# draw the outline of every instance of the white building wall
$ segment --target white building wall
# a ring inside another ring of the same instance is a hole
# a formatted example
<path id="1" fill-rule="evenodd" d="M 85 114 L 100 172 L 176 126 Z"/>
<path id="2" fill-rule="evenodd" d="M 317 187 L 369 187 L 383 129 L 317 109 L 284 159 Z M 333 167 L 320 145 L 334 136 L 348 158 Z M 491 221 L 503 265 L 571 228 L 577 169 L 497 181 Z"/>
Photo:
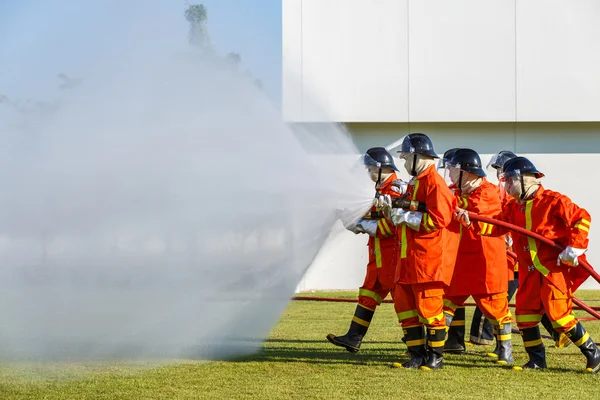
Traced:
<path id="1" fill-rule="evenodd" d="M 600 51 L 596 51 L 600 38 L 600 24 L 596 23 L 600 12 L 600 2 L 592 0 L 283 0 L 283 110 L 288 121 L 317 121 L 330 119 L 347 122 L 359 122 L 556 121 L 600 121 Z M 330 114 L 313 113 L 312 102 L 316 102 Z"/>

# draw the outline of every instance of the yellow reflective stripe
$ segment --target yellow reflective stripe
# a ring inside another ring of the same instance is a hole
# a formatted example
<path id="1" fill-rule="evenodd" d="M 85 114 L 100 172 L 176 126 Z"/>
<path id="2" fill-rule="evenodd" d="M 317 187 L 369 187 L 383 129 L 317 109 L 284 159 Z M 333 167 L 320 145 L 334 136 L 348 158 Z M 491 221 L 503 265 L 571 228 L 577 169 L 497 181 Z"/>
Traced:
<path id="1" fill-rule="evenodd" d="M 575 342 L 574 343 L 575 346 L 579 347 L 585 343 L 589 338 L 590 337 L 588 333 L 586 332 L 581 339 Z"/>
<path id="2" fill-rule="evenodd" d="M 375 310 L 376 309 L 372 309 L 363 305 L 359 303 L 358 306 L 359 306 L 367 310 L 374 312 Z"/>
<path id="3" fill-rule="evenodd" d="M 408 319 L 412 317 L 418 316 L 418 313 L 416 309 L 415 309 L 407 311 L 398 313 L 397 312 L 397 317 L 399 320 L 403 320 Z"/>
<path id="4" fill-rule="evenodd" d="M 464 197 L 459 197 L 458 200 L 459 206 L 464 209 L 466 209 L 468 206 L 468 200 Z"/>
<path id="5" fill-rule="evenodd" d="M 414 188 L 413 193 L 411 197 L 411 200 L 415 200 L 416 202 L 416 196 L 419 186 L 419 181 L 417 178 L 414 183 Z"/>
<path id="6" fill-rule="evenodd" d="M 401 234 L 402 232 L 401 239 L 401 259 L 407 257 L 407 239 L 406 228 L 406 224 L 402 224 L 402 228 Z"/>
<path id="7" fill-rule="evenodd" d="M 589 227 L 591 226 L 591 222 L 583 218 L 579 221 L 579 222 L 583 224 L 588 226 Z"/>
<path id="8" fill-rule="evenodd" d="M 376 261 L 376 266 L 377 268 L 381 268 L 382 266 L 381 254 L 380 239 L 378 238 L 374 238 L 374 242 L 375 250 L 374 249 Z"/>
<path id="9" fill-rule="evenodd" d="M 425 232 L 430 233 L 431 231 L 431 230 L 428 225 L 428 221 L 429 215 L 428 213 L 424 213 L 422 218 L 422 222 L 423 228 L 427 231 Z"/>
<path id="10" fill-rule="evenodd" d="M 489 224 L 484 222 L 481 223 L 481 228 L 479 234 L 481 235 L 485 235 Z"/>
<path id="11" fill-rule="evenodd" d="M 435 321 L 437 320 L 441 320 L 440 321 L 445 319 L 444 313 L 443 312 L 431 318 L 426 318 L 419 315 L 419 321 L 425 324 L 430 324 Z"/>
<path id="12" fill-rule="evenodd" d="M 360 325 L 367 327 L 369 327 L 370 323 L 371 322 L 362 319 L 355 316 L 354 316 L 352 320 Z"/>
<path id="13" fill-rule="evenodd" d="M 432 230 L 436 230 L 438 229 L 435 225 L 435 224 L 432 219 L 430 214 L 427 214 L 427 223 Z"/>
<path id="14" fill-rule="evenodd" d="M 499 341 L 507 341 L 512 339 L 512 335 L 510 334 L 507 334 L 503 335 L 499 335 L 498 338 Z"/>
<path id="15" fill-rule="evenodd" d="M 459 307 L 456 304 L 451 301 L 447 299 L 444 299 L 443 302 L 444 306 L 445 306 L 454 310 Z"/>
<path id="16" fill-rule="evenodd" d="M 562 327 L 571 322 L 575 320 L 575 316 L 571 314 L 556 321 L 552 321 L 552 326 L 555 328 Z"/>
<path id="17" fill-rule="evenodd" d="M 451 322 L 451 326 L 465 326 L 465 320 L 454 320 Z"/>
<path id="18" fill-rule="evenodd" d="M 540 322 L 542 318 L 542 315 L 538 314 L 524 314 L 520 315 L 516 315 L 516 321 L 519 322 Z"/>
<path id="19" fill-rule="evenodd" d="M 574 225 L 574 228 L 577 228 L 586 232 L 589 232 L 589 227 L 586 226 L 580 223 L 578 223 Z"/>
<path id="20" fill-rule="evenodd" d="M 528 241 L 530 254 L 534 266 L 542 275 L 547 276 L 550 272 L 539 260 L 537 247 L 535 239 L 528 237 Z M 531 212 L 533 204 L 533 200 L 528 200 L 526 204 L 526 229 L 532 231 L 532 221 Z"/>
<path id="21" fill-rule="evenodd" d="M 524 347 L 531 347 L 539 345 L 543 343 L 542 339 L 540 338 L 532 341 L 528 341 L 524 342 Z"/>
<path id="22" fill-rule="evenodd" d="M 445 341 L 429 341 L 427 342 L 430 347 L 443 347 L 445 343 Z"/>
<path id="23" fill-rule="evenodd" d="M 481 223 L 481 229 L 479 235 L 486 236 L 492 235 L 491 234 L 494 226 L 493 224 L 485 223 Z"/>
<path id="24" fill-rule="evenodd" d="M 389 225 L 385 219 L 380 219 L 382 220 L 379 220 L 384 228 L 386 233 L 391 236 L 393 233 Z"/>
<path id="25" fill-rule="evenodd" d="M 359 289 L 359 296 L 363 296 L 371 298 L 377 302 L 379 305 L 384 300 L 377 294 L 376 293 L 366 289 Z"/>
<path id="26" fill-rule="evenodd" d="M 426 341 L 426 339 L 417 339 L 419 340 L 414 340 L 406 341 L 406 343 L 407 347 L 414 347 L 418 346 L 425 345 Z"/>

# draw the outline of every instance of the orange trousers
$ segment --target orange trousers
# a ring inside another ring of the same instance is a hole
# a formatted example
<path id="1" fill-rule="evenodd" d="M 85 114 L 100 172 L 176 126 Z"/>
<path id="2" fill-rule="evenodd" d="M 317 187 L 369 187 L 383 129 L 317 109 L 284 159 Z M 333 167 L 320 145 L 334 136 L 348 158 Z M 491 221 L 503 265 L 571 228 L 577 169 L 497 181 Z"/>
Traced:
<path id="1" fill-rule="evenodd" d="M 444 284 L 441 282 L 429 282 L 417 284 L 396 284 L 394 291 L 394 304 L 398 319 L 404 329 L 414 326 L 424 325 L 427 327 L 434 327 L 441 328 L 446 326 L 445 317 L 443 311 L 443 304 Z"/>
<path id="2" fill-rule="evenodd" d="M 475 302 L 484 315 L 493 325 L 498 326 L 512 321 L 512 316 L 508 308 L 508 296 L 507 291 L 503 293 L 492 294 L 474 295 L 472 296 Z M 463 295 L 459 296 L 445 296 L 444 301 L 444 312 L 445 312 L 453 316 L 456 308 L 464 306 L 465 301 L 468 299 L 469 295 Z"/>
<path id="3" fill-rule="evenodd" d="M 576 325 L 578 321 L 573 314 L 573 306 L 571 293 L 564 293 L 554 285 L 540 273 L 535 273 L 528 276 L 520 286 L 516 296 L 516 319 L 518 328 L 522 329 L 534 327 L 540 322 L 545 311 L 555 331 L 559 333 L 564 333 L 568 331 Z"/>
<path id="4" fill-rule="evenodd" d="M 367 285 L 368 280 L 366 278 L 365 282 L 361 288 L 359 288 L 359 292 L 358 303 L 363 306 L 373 311 L 377 306 L 381 304 L 384 299 L 390 294 L 394 297 L 393 289 L 387 287 L 381 284 L 377 277 L 374 282 L 370 281 Z"/>

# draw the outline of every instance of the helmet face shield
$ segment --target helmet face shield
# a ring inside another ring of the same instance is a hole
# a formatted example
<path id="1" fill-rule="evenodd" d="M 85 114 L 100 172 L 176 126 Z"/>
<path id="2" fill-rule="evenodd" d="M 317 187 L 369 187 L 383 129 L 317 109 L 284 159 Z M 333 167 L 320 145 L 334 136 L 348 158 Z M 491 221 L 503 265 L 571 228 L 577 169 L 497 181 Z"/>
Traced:
<path id="1" fill-rule="evenodd" d="M 486 166 L 486 170 L 489 174 L 496 175 L 499 179 L 498 172 L 502 170 L 498 166 L 499 157 L 498 154 L 494 154 Z"/>
<path id="2" fill-rule="evenodd" d="M 504 192 L 512 197 L 519 199 L 522 195 L 524 191 L 523 175 L 521 174 L 520 170 L 516 169 L 508 172 L 502 173 L 499 176 L 499 183 Z"/>

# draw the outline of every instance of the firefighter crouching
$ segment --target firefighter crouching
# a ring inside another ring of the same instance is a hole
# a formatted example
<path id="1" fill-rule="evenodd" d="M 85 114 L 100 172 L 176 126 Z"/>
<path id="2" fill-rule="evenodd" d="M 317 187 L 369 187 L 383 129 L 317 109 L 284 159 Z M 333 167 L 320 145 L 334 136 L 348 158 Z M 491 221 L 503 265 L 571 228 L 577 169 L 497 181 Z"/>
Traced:
<path id="1" fill-rule="evenodd" d="M 578 268 L 580 258 L 584 259 L 588 244 L 588 234 L 591 222 L 591 218 L 588 212 L 575 204 L 565 195 L 545 189 L 538 180 L 544 176 L 531 161 L 523 157 L 516 157 L 506 162 L 503 166 L 504 171 L 501 178 L 507 193 L 516 200 L 507 204 L 502 217 L 509 223 L 520 226 L 551 239 L 561 245 L 565 250 L 560 250 L 523 235 L 514 235 L 514 249 L 518 256 L 519 268 L 519 289 L 516 296 L 516 319 L 529 359 L 526 364 L 514 369 L 531 369 L 546 368 L 545 350 L 538 325 L 545 310 L 555 330 L 566 335 L 581 351 L 587 360 L 585 372 L 597 373 L 600 369 L 600 350 L 572 312 L 572 292 L 576 287 L 574 282 L 580 282 L 590 274 L 582 268 Z"/>
<path id="2" fill-rule="evenodd" d="M 397 227 L 400 243 L 400 259 L 394 292 L 394 305 L 402 328 L 410 359 L 403 364 L 393 363 L 395 367 L 416 368 L 426 370 L 442 368 L 444 343 L 446 331 L 446 325 L 443 310 L 443 299 L 444 287 L 450 284 L 458 247 L 458 233 L 448 230 L 456 204 L 456 200 L 440 175 L 436 171 L 435 160 L 438 156 L 429 137 L 420 133 L 406 135 L 401 145 L 400 156 L 407 171 L 412 177 L 404 197 L 407 200 L 424 203 L 428 212 L 409 211 L 391 208 L 391 199 L 386 196 L 381 196 L 379 204 Z"/>
<path id="3" fill-rule="evenodd" d="M 368 247 L 369 255 L 365 280 L 359 291 L 358 303 L 348 331 L 345 335 L 339 337 L 329 333 L 326 338 L 334 345 L 346 348 L 350 352 L 355 353 L 359 351 L 363 338 L 367 332 L 377 306 L 391 293 L 394 285 L 394 277 L 399 254 L 396 227 L 373 208 L 368 214 L 355 223 L 346 226 L 347 229 L 357 234 L 362 233 L 369 235 Z M 363 157 L 363 162 L 368 169 L 378 195 L 400 196 L 402 183 L 397 177 L 396 173 L 397 169 L 394 163 L 392 155 L 383 147 L 370 148 Z"/>
<path id="4" fill-rule="evenodd" d="M 460 222 L 460 244 L 452 281 L 444 296 L 444 310 L 447 325 L 450 325 L 457 308 L 463 306 L 468 297 L 472 296 L 478 306 L 489 321 L 497 327 L 499 351 L 497 364 L 512 364 L 512 333 L 511 324 L 512 316 L 508 309 L 508 277 L 505 238 L 494 225 L 480 222 L 471 223 L 466 211 L 489 217 L 498 216 L 503 210 L 497 187 L 486 180 L 479 155 L 472 149 L 459 149 L 446 166 L 452 182 L 456 187 L 455 193 L 459 207 L 463 210 L 457 215 Z"/>

